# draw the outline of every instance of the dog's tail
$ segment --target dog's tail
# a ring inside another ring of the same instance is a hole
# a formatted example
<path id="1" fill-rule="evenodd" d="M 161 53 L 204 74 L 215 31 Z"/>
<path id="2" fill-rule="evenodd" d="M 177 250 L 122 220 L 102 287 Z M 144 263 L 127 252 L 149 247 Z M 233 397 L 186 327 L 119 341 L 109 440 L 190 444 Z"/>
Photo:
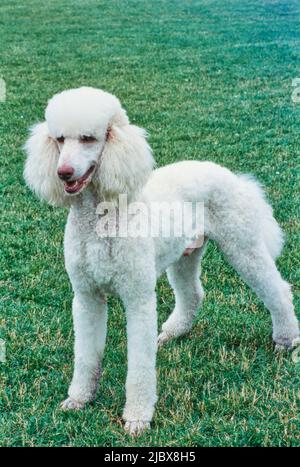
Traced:
<path id="1" fill-rule="evenodd" d="M 247 191 L 251 193 L 251 197 L 257 208 L 261 214 L 262 222 L 262 232 L 265 244 L 269 252 L 273 259 L 277 258 L 281 252 L 284 241 L 284 236 L 280 227 L 274 217 L 272 208 L 268 202 L 267 202 L 265 193 L 262 187 L 256 179 L 249 174 L 244 175 L 239 175 L 239 177 L 247 186 Z"/>

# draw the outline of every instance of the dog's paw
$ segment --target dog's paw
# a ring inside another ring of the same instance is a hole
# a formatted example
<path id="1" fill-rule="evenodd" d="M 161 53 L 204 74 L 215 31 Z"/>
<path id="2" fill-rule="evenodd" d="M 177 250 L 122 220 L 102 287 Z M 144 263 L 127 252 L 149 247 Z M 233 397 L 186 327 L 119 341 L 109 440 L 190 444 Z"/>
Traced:
<path id="1" fill-rule="evenodd" d="M 300 337 L 297 337 L 291 340 L 286 338 L 285 339 L 281 339 L 275 340 L 275 352 L 279 352 L 285 350 L 291 350 L 300 345 Z"/>
<path id="2" fill-rule="evenodd" d="M 158 337 L 158 345 L 159 347 L 163 345 L 169 341 L 187 334 L 191 330 L 192 326 L 192 317 L 185 319 L 179 318 L 174 310 L 168 319 L 162 326 L 162 330 Z"/>
<path id="3" fill-rule="evenodd" d="M 175 339 L 184 335 L 190 330 L 190 327 L 177 327 L 176 329 L 166 331 L 164 330 L 159 334 L 157 342 L 159 348 L 169 341 Z"/>
<path id="4" fill-rule="evenodd" d="M 159 334 L 157 342 L 159 348 L 160 347 L 164 345 L 164 344 L 173 338 L 173 337 L 168 334 L 164 331 L 163 331 Z"/>
<path id="5" fill-rule="evenodd" d="M 80 410 L 84 408 L 85 404 L 84 402 L 76 401 L 73 399 L 69 397 L 61 403 L 60 408 L 63 410 Z"/>
<path id="6" fill-rule="evenodd" d="M 129 435 L 134 436 L 140 435 L 142 433 L 147 430 L 150 430 L 150 422 L 144 421 L 127 421 L 125 424 L 125 430 Z"/>

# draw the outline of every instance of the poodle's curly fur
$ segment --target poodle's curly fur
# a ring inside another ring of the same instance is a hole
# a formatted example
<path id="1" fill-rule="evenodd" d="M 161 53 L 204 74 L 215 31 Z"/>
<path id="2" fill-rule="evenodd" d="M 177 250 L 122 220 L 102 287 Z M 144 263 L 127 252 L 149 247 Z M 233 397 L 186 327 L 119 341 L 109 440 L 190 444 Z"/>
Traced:
<path id="1" fill-rule="evenodd" d="M 70 206 L 64 242 L 66 268 L 74 290 L 73 311 L 75 334 L 75 368 L 67 399 L 62 405 L 64 409 L 77 409 L 93 399 L 96 392 L 105 343 L 107 315 L 106 294 L 113 293 L 120 295 L 126 309 L 128 341 L 128 372 L 126 384 L 126 403 L 123 415 L 126 429 L 133 435 L 150 426 L 156 400 L 156 378 L 155 365 L 157 346 L 190 330 L 193 320 L 204 294 L 199 278 L 199 264 L 208 238 L 216 241 L 232 265 L 270 311 L 273 324 L 273 339 L 278 346 L 292 347 L 299 343 L 299 327 L 294 311 L 290 286 L 281 278 L 274 261 L 281 251 L 283 240 L 281 231 L 258 183 L 251 177 L 234 174 L 225 168 L 210 162 L 183 161 L 153 171 L 154 161 L 143 130 L 131 124 L 117 97 L 103 91 L 87 87 L 65 91 L 56 95 L 49 101 L 46 111 L 46 121 L 33 127 L 26 145 L 27 157 L 24 174 L 27 185 L 41 198 L 56 206 Z M 148 204 L 152 201 L 200 201 L 204 203 L 204 245 L 200 248 L 186 250 L 192 238 L 156 238 L 149 236 L 145 238 L 100 238 L 96 231 L 97 205 L 102 201 L 112 201 L 117 207 L 119 193 L 126 193 L 130 202 L 141 201 Z M 157 277 L 166 270 L 175 294 L 175 308 L 163 325 L 161 334 L 157 337 L 156 298 L 155 289 Z"/>

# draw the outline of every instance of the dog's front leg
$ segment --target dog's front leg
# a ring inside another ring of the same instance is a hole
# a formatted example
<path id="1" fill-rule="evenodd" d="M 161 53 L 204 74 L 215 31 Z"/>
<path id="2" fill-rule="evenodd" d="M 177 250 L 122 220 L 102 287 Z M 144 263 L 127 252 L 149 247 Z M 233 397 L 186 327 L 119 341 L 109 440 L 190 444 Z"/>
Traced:
<path id="1" fill-rule="evenodd" d="M 96 392 L 100 374 L 100 366 L 105 346 L 107 323 L 107 310 L 105 299 L 91 294 L 76 293 L 73 300 L 73 306 L 72 310 L 74 323 L 75 341 L 74 349 L 75 353 L 75 360 L 73 378 L 68 393 L 69 397 L 62 403 L 62 409 L 78 409 L 83 408 L 85 404 L 93 399 Z"/>
<path id="2" fill-rule="evenodd" d="M 123 416 L 126 431 L 133 435 L 137 434 L 150 427 L 150 423 L 153 415 L 155 402 L 157 398 L 156 393 L 156 367 L 157 333 L 156 298 L 155 291 L 147 295 L 136 293 L 134 297 L 127 297 L 130 299 L 124 301 L 127 319 L 128 359 L 128 371 L 126 383 L 126 404 L 124 410 Z"/>

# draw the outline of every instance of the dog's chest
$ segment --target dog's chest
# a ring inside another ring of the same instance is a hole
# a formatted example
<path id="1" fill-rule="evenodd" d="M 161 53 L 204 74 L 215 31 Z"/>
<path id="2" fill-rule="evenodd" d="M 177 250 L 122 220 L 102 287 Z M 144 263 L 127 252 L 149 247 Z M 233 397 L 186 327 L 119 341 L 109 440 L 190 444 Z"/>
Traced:
<path id="1" fill-rule="evenodd" d="M 114 275 L 115 268 L 112 248 L 111 239 L 107 238 L 100 238 L 97 234 L 96 228 L 97 216 L 90 211 L 86 216 L 83 211 L 79 217 L 76 212 L 71 211 L 69 215 L 65 233 L 65 258 L 66 268 L 72 282 L 79 283 L 82 287 L 91 288 L 101 288 L 109 292 L 112 287 L 112 279 Z"/>

